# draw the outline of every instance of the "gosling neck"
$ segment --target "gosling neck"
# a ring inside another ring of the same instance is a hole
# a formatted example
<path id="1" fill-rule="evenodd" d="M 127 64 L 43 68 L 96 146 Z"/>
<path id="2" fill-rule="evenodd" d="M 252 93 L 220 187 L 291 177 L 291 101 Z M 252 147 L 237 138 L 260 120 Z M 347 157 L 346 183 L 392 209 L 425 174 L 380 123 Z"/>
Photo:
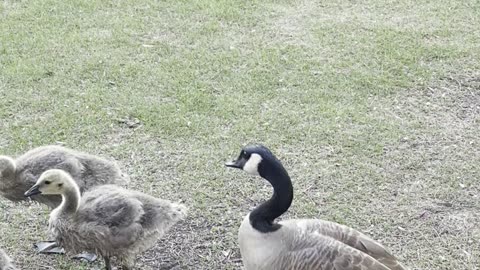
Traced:
<path id="1" fill-rule="evenodd" d="M 291 180 L 285 168 L 279 163 L 274 165 L 268 164 L 260 164 L 260 166 L 264 166 L 261 176 L 269 182 L 272 186 L 274 191 L 271 198 L 257 207 L 251 212 L 249 217 L 251 226 L 258 231 L 264 233 L 274 232 L 282 227 L 273 221 L 287 211 L 291 204 L 293 199 L 293 188 Z"/>
<path id="2" fill-rule="evenodd" d="M 79 188 L 75 185 L 65 190 L 65 191 L 62 195 L 62 202 L 58 208 L 57 208 L 60 214 L 74 214 L 77 210 L 80 203 L 81 196 Z"/>

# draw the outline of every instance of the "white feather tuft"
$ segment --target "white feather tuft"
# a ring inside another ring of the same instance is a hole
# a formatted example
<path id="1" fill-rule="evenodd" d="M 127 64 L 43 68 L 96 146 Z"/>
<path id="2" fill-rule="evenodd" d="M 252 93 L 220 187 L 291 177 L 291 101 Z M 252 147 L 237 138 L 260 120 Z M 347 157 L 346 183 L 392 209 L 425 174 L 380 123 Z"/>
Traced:
<path id="1" fill-rule="evenodd" d="M 258 168 L 258 166 L 262 160 L 262 158 L 259 154 L 253 153 L 245 164 L 243 168 L 243 170 L 250 174 L 255 175 L 259 175 Z"/>

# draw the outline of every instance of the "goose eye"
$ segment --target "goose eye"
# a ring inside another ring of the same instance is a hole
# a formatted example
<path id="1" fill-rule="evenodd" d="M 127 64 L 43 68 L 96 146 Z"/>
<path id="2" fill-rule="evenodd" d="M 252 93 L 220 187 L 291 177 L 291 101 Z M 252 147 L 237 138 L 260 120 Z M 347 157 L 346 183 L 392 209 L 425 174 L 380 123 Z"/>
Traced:
<path id="1" fill-rule="evenodd" d="M 47 185 L 51 184 L 51 181 L 45 181 L 44 183 Z"/>
<path id="2" fill-rule="evenodd" d="M 63 186 L 63 183 L 59 183 L 58 186 L 59 188 Z"/>

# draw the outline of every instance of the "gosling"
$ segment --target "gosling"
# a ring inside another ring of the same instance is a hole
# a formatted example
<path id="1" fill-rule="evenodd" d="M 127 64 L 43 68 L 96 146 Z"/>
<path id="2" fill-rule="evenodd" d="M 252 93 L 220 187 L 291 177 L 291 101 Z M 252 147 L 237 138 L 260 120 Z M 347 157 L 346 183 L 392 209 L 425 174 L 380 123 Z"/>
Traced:
<path id="1" fill-rule="evenodd" d="M 128 180 L 128 176 L 123 174 L 116 163 L 96 156 L 80 152 L 60 146 L 50 145 L 36 148 L 29 151 L 19 157 L 15 160 L 7 156 L 0 156 L 0 195 L 12 201 L 22 201 L 26 199 L 23 195 L 30 187 L 34 185 L 41 174 L 48 169 L 61 169 L 68 172 L 76 182 L 82 193 L 87 190 L 97 185 L 112 184 L 124 185 Z M 47 196 L 37 195 L 30 197 L 34 200 L 53 208 L 57 207 L 61 202 L 61 196 Z"/>
<path id="2" fill-rule="evenodd" d="M 24 196 L 33 196 L 38 194 L 49 195 L 62 195 L 62 203 L 50 213 L 49 228 L 56 240 L 67 252 L 78 253 L 84 251 L 96 253 L 104 258 L 106 270 L 111 270 L 110 258 L 115 256 L 124 269 L 133 269 L 136 255 L 150 248 L 175 224 L 186 217 L 187 208 L 183 205 L 156 198 L 143 193 L 129 190 L 113 185 L 103 185 L 84 193 L 82 197 L 78 185 L 67 172 L 56 169 L 46 171 L 41 175 L 36 184 L 26 192 Z"/>

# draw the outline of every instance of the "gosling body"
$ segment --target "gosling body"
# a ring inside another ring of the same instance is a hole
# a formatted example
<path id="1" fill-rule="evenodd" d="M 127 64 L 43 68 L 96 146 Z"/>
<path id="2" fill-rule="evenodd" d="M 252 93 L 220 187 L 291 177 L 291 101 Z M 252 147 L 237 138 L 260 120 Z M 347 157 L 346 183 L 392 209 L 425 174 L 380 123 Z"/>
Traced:
<path id="1" fill-rule="evenodd" d="M 99 186 L 92 190 L 80 195 L 80 190 L 69 174 L 61 170 L 53 170 L 45 171 L 36 183 L 25 195 L 29 196 L 33 194 L 56 195 L 60 194 L 62 198 L 62 203 L 50 213 L 49 228 L 56 241 L 69 253 L 76 254 L 84 251 L 96 253 L 105 259 L 106 269 L 111 269 L 110 258 L 115 256 L 124 269 L 132 269 L 136 255 L 152 247 L 160 237 L 176 223 L 185 217 L 187 209 L 184 205 L 163 200 L 138 192 L 129 190 L 113 185 L 107 185 Z"/>
<path id="2" fill-rule="evenodd" d="M 50 145 L 36 148 L 29 151 L 15 159 L 7 156 L 0 156 L 0 195 L 12 201 L 22 201 L 26 199 L 24 194 L 30 187 L 34 185 L 42 173 L 49 169 L 60 169 L 69 173 L 76 182 L 80 189 L 81 193 L 95 186 L 107 184 L 114 184 L 123 185 L 128 182 L 128 176 L 123 174 L 116 163 L 99 157 L 59 146 Z M 57 207 L 61 201 L 61 196 L 44 196 L 40 194 L 31 197 L 32 199 L 53 208 Z"/>

